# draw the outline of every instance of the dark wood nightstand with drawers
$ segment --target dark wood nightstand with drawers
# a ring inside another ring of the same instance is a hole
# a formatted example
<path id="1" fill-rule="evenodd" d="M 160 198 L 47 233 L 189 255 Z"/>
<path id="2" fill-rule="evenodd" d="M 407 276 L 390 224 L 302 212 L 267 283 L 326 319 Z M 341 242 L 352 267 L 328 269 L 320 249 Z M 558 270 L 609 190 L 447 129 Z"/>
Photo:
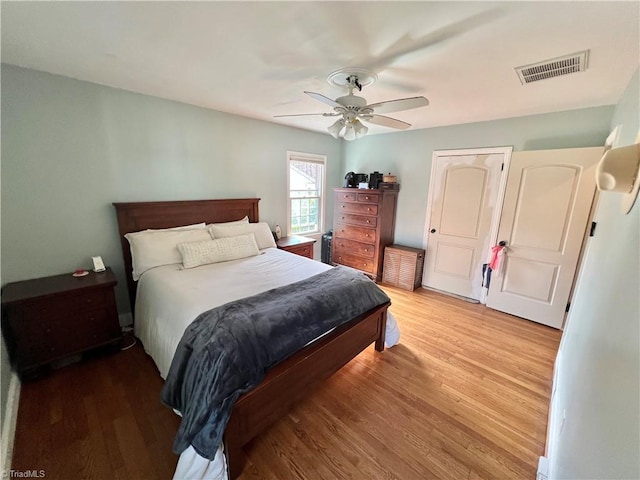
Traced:
<path id="1" fill-rule="evenodd" d="M 28 377 L 38 372 L 39 368 L 58 360 L 101 346 L 120 343 L 121 333 L 115 299 L 114 289 L 117 281 L 112 271 L 108 269 L 99 273 L 91 272 L 83 277 L 74 277 L 72 273 L 6 284 L 2 291 L 2 328 L 12 362 L 21 377 Z"/>
<path id="2" fill-rule="evenodd" d="M 276 244 L 278 248 L 295 254 L 313 259 L 314 257 L 314 244 L 316 240 L 308 237 L 292 235 L 293 236 L 283 237 L 277 240 Z"/>

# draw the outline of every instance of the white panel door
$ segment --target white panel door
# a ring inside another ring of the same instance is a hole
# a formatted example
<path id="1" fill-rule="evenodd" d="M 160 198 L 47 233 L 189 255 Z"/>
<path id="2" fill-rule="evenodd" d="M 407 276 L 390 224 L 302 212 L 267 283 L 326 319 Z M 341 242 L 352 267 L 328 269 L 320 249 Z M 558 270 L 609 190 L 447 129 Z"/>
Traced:
<path id="1" fill-rule="evenodd" d="M 595 192 L 595 167 L 604 152 L 602 147 L 588 148 L 521 152 L 515 152 L 512 157 L 500 223 L 498 239 L 506 242 L 507 248 L 497 271 L 493 271 L 486 306 L 557 328 L 561 328 L 573 282 Z"/>
<path id="2" fill-rule="evenodd" d="M 427 251 L 423 277 L 423 286 L 478 300 L 482 293 L 482 265 L 486 260 L 491 241 L 491 227 L 499 200 L 499 190 L 503 164 L 512 150 L 507 148 L 466 151 L 462 150 L 458 153 L 438 152 L 434 154 L 430 187 L 430 207 L 426 236 Z"/>

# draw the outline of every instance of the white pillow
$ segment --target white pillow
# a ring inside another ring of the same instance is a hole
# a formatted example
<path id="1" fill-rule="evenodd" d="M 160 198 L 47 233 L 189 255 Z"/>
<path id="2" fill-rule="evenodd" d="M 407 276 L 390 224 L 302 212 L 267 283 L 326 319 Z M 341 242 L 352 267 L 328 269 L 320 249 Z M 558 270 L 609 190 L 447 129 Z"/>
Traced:
<path id="1" fill-rule="evenodd" d="M 145 233 L 150 232 L 161 232 L 168 231 L 187 230 L 202 229 L 206 229 L 207 225 L 203 221 L 203 223 L 175 227 L 163 229 L 147 229 L 143 231 L 129 233 L 126 235 L 134 236 Z"/>
<path id="2" fill-rule="evenodd" d="M 243 235 L 190 243 L 182 243 L 177 246 L 182 256 L 182 261 L 184 269 L 196 267 L 202 265 L 229 261 L 259 255 L 259 251 L 256 243 L 254 234 Z"/>
<path id="3" fill-rule="evenodd" d="M 130 244 L 132 260 L 132 276 L 134 281 L 137 281 L 142 274 L 146 271 L 157 266 L 182 263 L 182 258 L 177 246 L 179 243 L 203 241 L 211 238 L 206 228 L 199 228 L 195 229 L 180 229 L 154 230 L 130 233 L 125 235 Z"/>
<path id="4" fill-rule="evenodd" d="M 249 221 L 248 216 L 245 216 L 245 217 L 239 220 L 227 222 L 219 223 L 209 224 L 206 226 L 207 228 L 213 225 L 220 226 L 230 226 L 240 224 L 245 224 L 249 223 Z"/>
<path id="5" fill-rule="evenodd" d="M 259 222 L 257 223 L 240 224 L 236 225 L 222 226 L 213 225 L 208 228 L 209 232 L 214 239 L 230 237 L 252 233 L 255 235 L 256 243 L 259 249 L 271 248 L 271 247 L 275 248 L 276 244 L 269 226 L 266 222 Z"/>

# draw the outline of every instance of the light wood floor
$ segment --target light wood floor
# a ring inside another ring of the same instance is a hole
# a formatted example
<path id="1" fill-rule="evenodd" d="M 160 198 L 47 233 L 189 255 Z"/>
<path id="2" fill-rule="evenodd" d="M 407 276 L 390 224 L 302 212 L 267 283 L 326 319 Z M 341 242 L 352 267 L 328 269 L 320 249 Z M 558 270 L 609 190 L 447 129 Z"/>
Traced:
<path id="1" fill-rule="evenodd" d="M 370 347 L 310 395 L 307 399 L 246 448 L 248 462 L 241 479 L 355 479 L 535 479 L 538 457 L 543 454 L 553 365 L 561 332 L 443 295 L 421 289 L 411 293 L 384 286 L 393 301 L 392 309 L 402 332 L 401 344 L 380 354 Z M 53 372 L 50 376 L 22 386 L 12 469 L 21 470 L 46 470 L 46 479 L 171 479 L 177 459 L 170 449 L 180 420 L 158 401 L 162 382 L 152 361 L 139 346 L 126 351 L 91 358 Z"/>

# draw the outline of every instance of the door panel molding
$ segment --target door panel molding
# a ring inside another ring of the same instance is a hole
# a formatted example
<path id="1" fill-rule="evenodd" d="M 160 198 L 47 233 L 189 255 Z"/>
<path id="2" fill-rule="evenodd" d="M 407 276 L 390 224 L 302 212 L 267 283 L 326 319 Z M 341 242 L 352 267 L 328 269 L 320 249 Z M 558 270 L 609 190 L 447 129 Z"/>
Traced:
<path id="1" fill-rule="evenodd" d="M 513 146 L 478 148 L 443 150 L 434 150 L 432 156 L 423 241 L 423 246 L 427 252 L 427 262 L 429 255 L 436 255 L 437 247 L 435 240 L 430 246 L 430 230 L 435 229 L 438 233 L 442 225 L 435 225 L 436 221 L 433 212 L 435 200 L 446 194 L 446 183 L 443 178 L 437 179 L 439 161 L 447 158 L 456 159 L 460 161 L 469 160 L 470 164 L 474 159 L 479 163 L 486 161 L 491 155 L 500 155 L 502 159 L 502 170 L 499 174 L 499 181 L 497 186 L 493 184 L 490 191 L 483 190 L 480 195 L 475 191 L 475 197 L 481 196 L 481 201 L 487 204 L 491 211 L 489 232 L 480 234 L 480 226 L 475 227 L 476 233 L 469 235 L 469 227 L 464 235 L 458 235 L 462 232 L 451 230 L 451 236 L 462 239 L 466 238 L 470 240 L 476 239 L 482 234 L 482 241 L 486 244 L 476 252 L 468 267 L 469 275 L 451 276 L 451 283 L 445 280 L 442 286 L 436 287 L 429 285 L 428 272 L 426 266 L 422 281 L 423 286 L 465 296 L 485 303 L 486 289 L 481 287 L 481 278 L 482 264 L 487 263 L 490 257 L 490 246 L 497 243 L 498 225 L 502 210 L 502 206 L 506 188 L 506 180 L 509 168 Z M 456 290 L 455 283 L 465 279 L 470 283 L 469 292 L 462 294 Z M 463 165 L 467 170 L 466 175 L 470 173 L 472 168 L 483 169 L 478 165 Z M 485 176 L 495 171 L 486 167 Z M 458 267 L 458 273 L 463 270 L 462 262 Z M 451 170 L 457 168 L 453 166 Z"/>
<path id="2" fill-rule="evenodd" d="M 493 273 L 486 306 L 556 328 L 561 328 L 566 314 L 566 306 L 569 301 L 593 205 L 595 192 L 595 167 L 602 155 L 603 147 L 578 148 L 515 152 L 507 184 L 499 236 L 508 243 L 501 266 Z"/>

